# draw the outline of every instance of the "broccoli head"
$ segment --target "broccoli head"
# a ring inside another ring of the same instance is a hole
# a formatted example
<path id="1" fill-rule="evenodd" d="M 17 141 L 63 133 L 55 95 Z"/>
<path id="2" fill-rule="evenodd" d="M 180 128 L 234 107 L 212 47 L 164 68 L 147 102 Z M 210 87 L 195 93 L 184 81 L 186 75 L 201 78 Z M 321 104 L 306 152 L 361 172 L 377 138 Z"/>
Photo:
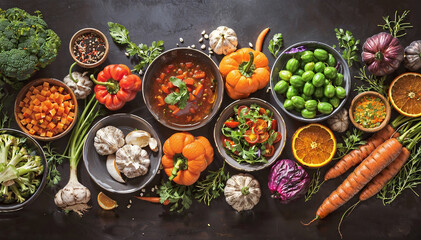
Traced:
<path id="1" fill-rule="evenodd" d="M 60 39 L 54 31 L 48 28 L 48 26 L 42 18 L 42 14 L 37 10 L 33 16 L 21 9 L 17 8 L 11 8 L 6 10 L 0 9 L 0 75 L 1 79 L 12 86 L 19 85 L 18 81 L 22 81 L 30 78 L 33 73 L 41 68 L 45 68 L 49 64 L 54 61 L 58 53 L 61 43 Z"/>

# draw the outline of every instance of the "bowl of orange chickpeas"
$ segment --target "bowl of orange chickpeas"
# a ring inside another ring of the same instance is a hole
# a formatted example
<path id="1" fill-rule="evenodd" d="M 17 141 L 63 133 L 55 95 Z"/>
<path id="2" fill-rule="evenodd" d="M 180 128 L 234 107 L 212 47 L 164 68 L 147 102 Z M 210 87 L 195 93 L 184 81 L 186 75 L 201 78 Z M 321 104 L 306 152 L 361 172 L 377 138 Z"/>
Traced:
<path id="1" fill-rule="evenodd" d="M 55 140 L 62 137 L 71 131 L 76 122 L 78 105 L 75 95 L 67 85 L 57 79 L 49 78 L 42 78 L 31 82 L 22 88 L 18 94 L 15 103 L 15 109 L 14 113 L 16 121 L 21 129 L 26 133 L 38 140 L 45 141 Z"/>

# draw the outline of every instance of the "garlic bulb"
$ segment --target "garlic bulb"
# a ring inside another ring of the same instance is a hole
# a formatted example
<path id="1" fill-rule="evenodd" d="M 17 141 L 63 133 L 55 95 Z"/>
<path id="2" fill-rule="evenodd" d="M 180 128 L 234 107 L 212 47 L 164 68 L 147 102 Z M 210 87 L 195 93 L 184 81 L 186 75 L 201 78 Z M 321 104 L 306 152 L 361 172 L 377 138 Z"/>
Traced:
<path id="1" fill-rule="evenodd" d="M 330 128 L 334 131 L 339 132 L 345 132 L 348 128 L 349 123 L 349 119 L 347 110 L 343 109 L 337 112 L 337 113 L 327 120 L 328 123 Z"/>
<path id="2" fill-rule="evenodd" d="M 210 46 L 212 49 L 216 54 L 222 54 L 226 55 L 231 53 L 235 51 L 237 49 L 238 41 L 236 34 L 233 29 L 229 28 L 225 26 L 219 26 L 216 30 L 212 31 L 209 36 Z"/>
<path id="3" fill-rule="evenodd" d="M 253 175 L 240 173 L 231 177 L 227 182 L 224 191 L 224 193 L 227 203 L 232 206 L 235 210 L 239 211 L 248 210 L 252 209 L 259 201 L 261 193 L 259 182 L 252 176 Z"/>

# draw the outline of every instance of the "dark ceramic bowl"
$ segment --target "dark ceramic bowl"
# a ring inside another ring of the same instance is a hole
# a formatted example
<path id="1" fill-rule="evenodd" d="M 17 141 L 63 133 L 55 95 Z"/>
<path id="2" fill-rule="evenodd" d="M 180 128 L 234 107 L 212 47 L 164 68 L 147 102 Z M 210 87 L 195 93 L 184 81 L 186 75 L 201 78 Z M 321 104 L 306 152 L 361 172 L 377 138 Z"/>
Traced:
<path id="1" fill-rule="evenodd" d="M 150 124 L 143 119 L 135 115 L 124 113 L 111 115 L 100 120 L 90 130 L 85 141 L 83 149 L 83 158 L 85 166 L 91 178 L 102 188 L 110 192 L 125 194 L 137 191 L 145 187 L 155 176 L 159 168 L 161 161 L 161 152 L 162 148 L 161 143 L 157 134 Z M 156 139 L 158 143 L 158 152 L 153 152 L 147 147 L 143 148 L 148 152 L 150 160 L 150 165 L 147 174 L 145 175 L 134 178 L 128 178 L 125 183 L 118 182 L 111 177 L 106 168 L 106 162 L 107 156 L 98 155 L 94 146 L 94 138 L 98 130 L 109 125 L 116 127 L 123 131 L 125 136 L 130 132 L 136 129 L 146 131 L 150 133 L 152 137 Z"/>
<path id="2" fill-rule="evenodd" d="M 27 147 L 31 150 L 31 155 L 37 155 L 41 157 L 44 168 L 44 171 L 42 175 L 40 186 L 36 189 L 35 193 L 22 203 L 14 203 L 8 204 L 0 203 L 0 212 L 8 212 L 17 211 L 25 207 L 35 200 L 41 193 L 44 187 L 45 187 L 48 170 L 46 158 L 44 152 L 42 148 L 36 140 L 28 134 L 21 131 L 7 128 L 3 128 L 5 129 L 0 129 L 1 134 L 5 133 L 21 138 L 27 138 L 25 143 Z"/>
<path id="3" fill-rule="evenodd" d="M 230 166 L 238 170 L 250 172 L 260 170 L 265 168 L 273 164 L 280 155 L 285 145 L 286 139 L 287 134 L 286 127 L 284 120 L 280 114 L 272 105 L 265 101 L 257 98 L 249 98 L 247 99 L 237 100 L 232 103 L 225 108 L 222 112 L 218 119 L 214 128 L 214 140 L 218 150 L 221 155 Z M 273 112 L 273 116 L 277 121 L 277 127 L 278 131 L 282 134 L 282 138 L 279 142 L 274 144 L 275 151 L 274 155 L 270 158 L 269 158 L 267 163 L 263 164 L 257 164 L 239 163 L 229 155 L 227 153 L 223 145 L 222 139 L 223 135 L 221 130 L 226 120 L 234 115 L 234 106 L 244 105 L 249 106 L 254 103 L 262 107 L 266 108 Z"/>
<path id="4" fill-rule="evenodd" d="M 343 58 L 340 53 L 330 46 L 324 43 L 315 41 L 303 41 L 295 44 L 289 47 L 282 52 L 275 61 L 271 71 L 271 76 L 270 85 L 273 90 L 276 83 L 280 80 L 278 75 L 281 70 L 285 69 L 285 65 L 292 55 L 285 53 L 292 49 L 301 46 L 305 46 L 309 50 L 313 50 L 317 48 L 321 48 L 325 50 L 329 53 L 333 55 L 337 62 L 339 62 L 339 66 L 338 73 L 342 73 L 344 76 L 344 82 L 343 86 L 347 94 L 345 98 L 341 100 L 341 102 L 338 107 L 333 110 L 329 115 L 318 113 L 315 118 L 309 119 L 302 117 L 300 112 L 294 111 L 289 111 L 285 109 L 283 105 L 286 98 L 285 96 L 278 94 L 272 90 L 272 95 L 277 103 L 286 114 L 295 119 L 304 122 L 319 122 L 327 119 L 332 116 L 340 110 L 345 104 L 349 95 L 351 86 L 351 79 L 349 69 L 347 63 Z"/>
<path id="5" fill-rule="evenodd" d="M 215 62 L 210 57 L 199 50 L 187 48 L 174 48 L 163 53 L 156 58 L 149 66 L 146 71 L 143 79 L 142 90 L 144 102 L 145 102 L 148 109 L 157 121 L 169 128 L 180 131 L 188 131 L 200 128 L 207 124 L 215 115 L 219 109 L 222 102 L 224 91 L 224 86 L 223 79 Z M 155 81 L 157 73 L 162 70 L 163 67 L 177 59 L 189 60 L 203 64 L 208 68 L 213 75 L 217 85 L 216 93 L 217 97 L 212 108 L 211 112 L 200 121 L 192 124 L 177 124 L 160 117 L 156 109 L 152 106 L 153 100 L 152 86 Z"/>

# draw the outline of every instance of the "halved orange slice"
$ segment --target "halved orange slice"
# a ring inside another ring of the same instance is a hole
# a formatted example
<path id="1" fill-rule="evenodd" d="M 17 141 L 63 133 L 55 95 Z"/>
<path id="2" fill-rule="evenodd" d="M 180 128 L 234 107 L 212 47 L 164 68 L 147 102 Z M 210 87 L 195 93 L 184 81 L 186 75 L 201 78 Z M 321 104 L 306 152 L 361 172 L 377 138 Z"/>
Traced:
<path id="1" fill-rule="evenodd" d="M 331 130 L 328 128 L 320 124 L 310 124 L 305 126 L 298 129 L 294 134 L 292 140 L 292 146 L 293 154 L 297 161 L 306 166 L 316 168 L 322 167 L 331 161 L 336 151 L 336 140 Z"/>
<path id="2" fill-rule="evenodd" d="M 417 117 L 421 116 L 421 74 L 411 72 L 407 72 L 396 77 L 391 84 L 389 88 L 389 98 L 392 105 L 400 114 L 410 117 Z"/>
<path id="3" fill-rule="evenodd" d="M 97 197 L 97 200 L 100 207 L 105 210 L 111 210 L 117 207 L 118 206 L 116 201 L 112 199 L 106 195 L 102 192 L 100 192 Z"/>

